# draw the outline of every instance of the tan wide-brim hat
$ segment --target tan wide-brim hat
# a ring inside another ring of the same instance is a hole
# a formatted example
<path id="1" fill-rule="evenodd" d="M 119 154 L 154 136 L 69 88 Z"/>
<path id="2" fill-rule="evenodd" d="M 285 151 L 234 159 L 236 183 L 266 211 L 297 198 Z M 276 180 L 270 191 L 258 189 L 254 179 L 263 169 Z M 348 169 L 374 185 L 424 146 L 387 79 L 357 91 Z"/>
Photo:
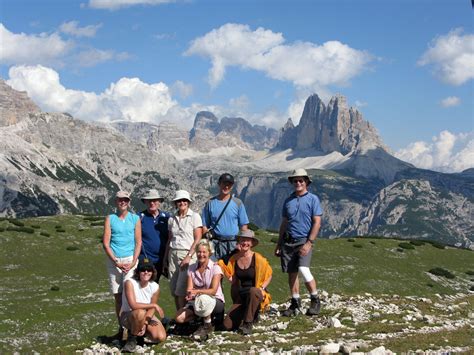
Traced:
<path id="1" fill-rule="evenodd" d="M 130 193 L 126 191 L 125 191 L 122 190 L 117 192 L 115 197 L 118 198 L 126 198 L 130 199 Z"/>
<path id="2" fill-rule="evenodd" d="M 174 202 L 180 200 L 185 199 L 189 201 L 189 202 L 193 202 L 193 201 L 190 196 L 189 192 L 188 192 L 185 190 L 177 190 L 175 194 L 175 196 L 172 201 Z"/>
<path id="3" fill-rule="evenodd" d="M 289 177 L 288 175 L 288 180 L 291 184 L 294 177 L 302 177 L 307 178 L 308 182 L 307 185 L 311 184 L 312 182 L 312 181 L 308 174 L 306 170 L 302 168 L 297 168 L 299 169 L 295 169 Z"/>
<path id="4" fill-rule="evenodd" d="M 237 236 L 237 241 L 240 242 L 240 239 L 243 238 L 247 238 L 252 239 L 253 245 L 253 246 L 257 246 L 259 244 L 259 240 L 256 238 L 255 234 L 252 230 L 248 229 L 249 230 L 240 231 Z"/>
<path id="5" fill-rule="evenodd" d="M 156 189 L 149 189 L 146 194 L 141 198 L 142 202 L 145 202 L 145 200 L 158 200 L 162 203 L 164 199 L 159 193 Z"/>

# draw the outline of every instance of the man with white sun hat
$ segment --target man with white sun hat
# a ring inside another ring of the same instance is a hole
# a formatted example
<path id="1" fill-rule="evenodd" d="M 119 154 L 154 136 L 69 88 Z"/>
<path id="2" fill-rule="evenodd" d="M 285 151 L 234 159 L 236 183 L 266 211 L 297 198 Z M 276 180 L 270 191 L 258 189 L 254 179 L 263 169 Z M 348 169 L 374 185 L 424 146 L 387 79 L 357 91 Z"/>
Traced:
<path id="1" fill-rule="evenodd" d="M 312 181 L 305 169 L 295 169 L 288 178 L 289 182 L 293 185 L 294 191 L 284 202 L 282 212 L 282 220 L 279 231 L 279 240 L 274 253 L 281 258 L 281 263 L 282 271 L 288 274 L 288 279 L 289 287 L 292 295 L 290 307 L 282 313 L 285 316 L 292 316 L 298 314 L 301 310 L 301 302 L 299 292 L 299 282 L 298 273 L 301 273 L 311 298 L 311 303 L 306 313 L 308 315 L 315 315 L 319 314 L 321 305 L 316 286 L 316 281 L 310 271 L 311 257 L 314 243 L 320 230 L 322 211 L 321 205 L 318 197 L 307 190 Z"/>

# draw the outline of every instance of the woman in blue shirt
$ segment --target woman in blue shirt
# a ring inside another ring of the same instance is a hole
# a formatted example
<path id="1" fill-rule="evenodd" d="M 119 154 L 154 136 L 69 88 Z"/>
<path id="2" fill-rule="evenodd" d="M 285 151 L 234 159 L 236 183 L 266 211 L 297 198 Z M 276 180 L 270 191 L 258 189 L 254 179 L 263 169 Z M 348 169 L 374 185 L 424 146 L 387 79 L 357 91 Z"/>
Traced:
<path id="1" fill-rule="evenodd" d="M 117 212 L 106 217 L 104 225 L 103 246 L 107 256 L 107 268 L 109 276 L 110 286 L 115 299 L 115 308 L 118 321 L 122 302 L 122 295 L 123 285 L 126 280 L 132 277 L 136 266 L 142 243 L 141 238 L 141 223 L 138 215 L 128 211 L 130 204 L 130 193 L 123 191 L 118 191 L 115 198 Z M 117 337 L 121 338 L 123 330 L 120 326 Z"/>

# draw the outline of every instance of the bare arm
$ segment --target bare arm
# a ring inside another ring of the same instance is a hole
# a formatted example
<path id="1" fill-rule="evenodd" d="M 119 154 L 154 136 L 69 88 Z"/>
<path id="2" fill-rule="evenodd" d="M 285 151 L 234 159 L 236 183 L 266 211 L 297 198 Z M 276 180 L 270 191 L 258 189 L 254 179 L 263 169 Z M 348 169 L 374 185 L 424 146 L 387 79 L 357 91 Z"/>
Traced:
<path id="1" fill-rule="evenodd" d="M 132 264 L 132 268 L 135 265 L 141 252 L 142 242 L 142 241 L 141 220 L 139 218 L 135 226 L 134 236 L 135 238 L 135 246 Z"/>
<path id="2" fill-rule="evenodd" d="M 201 240 L 202 236 L 202 227 L 198 227 L 193 230 L 194 240 L 187 254 L 183 260 L 182 261 L 180 265 L 181 268 L 184 268 L 188 266 L 193 254 L 195 253 L 195 248 L 199 241 Z"/>
<path id="3" fill-rule="evenodd" d="M 313 216 L 312 219 L 312 225 L 308 239 L 306 243 L 301 247 L 300 251 L 300 255 L 304 256 L 308 254 L 312 247 L 313 242 L 315 241 L 319 232 L 321 224 L 321 216 Z"/>
<path id="4" fill-rule="evenodd" d="M 107 216 L 104 223 L 103 242 L 103 247 L 106 254 L 112 261 L 115 265 L 116 262 L 116 258 L 110 246 L 111 238 L 111 232 L 110 221 L 109 216 Z"/>

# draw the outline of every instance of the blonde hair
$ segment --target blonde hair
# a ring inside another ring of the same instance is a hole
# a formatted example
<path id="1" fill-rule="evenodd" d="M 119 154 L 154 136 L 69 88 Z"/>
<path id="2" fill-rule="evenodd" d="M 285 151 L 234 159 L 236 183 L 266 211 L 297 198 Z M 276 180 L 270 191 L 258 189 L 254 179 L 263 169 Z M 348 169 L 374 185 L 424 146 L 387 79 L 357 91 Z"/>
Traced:
<path id="1" fill-rule="evenodd" d="M 203 238 L 196 244 L 195 251 L 197 253 L 200 246 L 203 246 L 207 248 L 209 252 L 210 255 L 214 254 L 214 250 L 213 243 L 208 240 L 209 239 Z"/>

